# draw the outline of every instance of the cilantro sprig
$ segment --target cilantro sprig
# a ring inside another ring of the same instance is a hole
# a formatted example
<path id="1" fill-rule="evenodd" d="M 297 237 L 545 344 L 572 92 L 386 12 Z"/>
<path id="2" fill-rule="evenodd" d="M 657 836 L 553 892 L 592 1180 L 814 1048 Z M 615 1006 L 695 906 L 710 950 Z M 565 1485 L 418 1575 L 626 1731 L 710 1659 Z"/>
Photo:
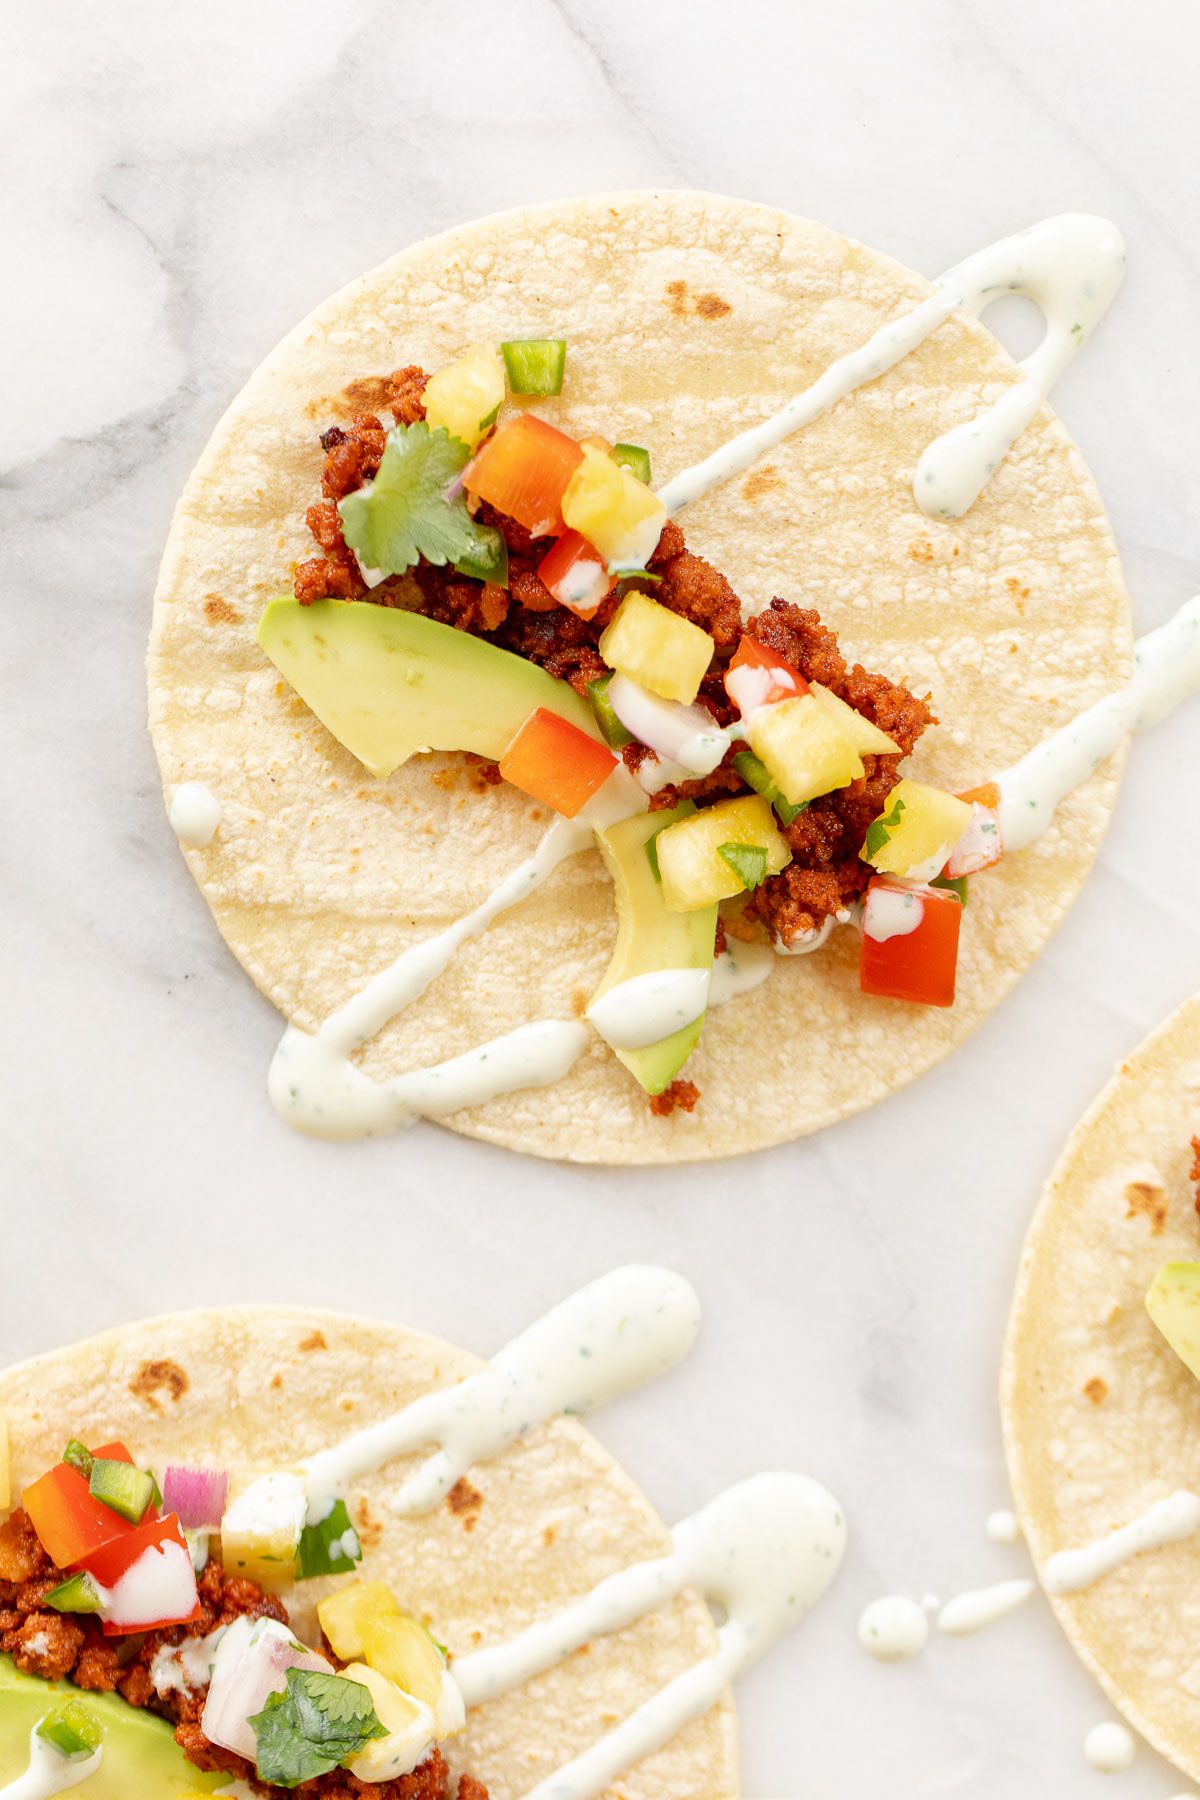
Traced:
<path id="1" fill-rule="evenodd" d="M 293 1668 L 288 1670 L 286 1691 L 270 1695 L 262 1711 L 248 1719 L 256 1737 L 256 1769 L 260 1780 L 289 1788 L 322 1775 L 357 1754 L 371 1740 L 386 1736 L 367 1687 L 343 1676 Z"/>
<path id="2" fill-rule="evenodd" d="M 718 854 L 741 881 L 743 889 L 748 891 L 757 888 L 766 877 L 768 856 L 766 848 L 760 845 L 750 845 L 731 842 L 718 846 Z"/>
<path id="3" fill-rule="evenodd" d="M 442 427 L 431 429 L 425 420 L 389 430 L 379 470 L 371 483 L 345 496 L 339 503 L 343 537 L 365 566 L 389 574 L 403 574 L 422 557 L 430 564 L 464 566 L 467 573 L 486 572 L 477 578 L 506 580 L 506 558 L 499 532 L 475 523 L 460 492 L 449 498 L 447 492 L 468 461 L 470 450 Z"/>
<path id="4" fill-rule="evenodd" d="M 890 810 L 872 822 L 867 830 L 864 848 L 865 859 L 871 861 L 884 848 L 899 825 L 901 816 L 907 807 L 905 801 L 897 795 L 894 799 Z"/>

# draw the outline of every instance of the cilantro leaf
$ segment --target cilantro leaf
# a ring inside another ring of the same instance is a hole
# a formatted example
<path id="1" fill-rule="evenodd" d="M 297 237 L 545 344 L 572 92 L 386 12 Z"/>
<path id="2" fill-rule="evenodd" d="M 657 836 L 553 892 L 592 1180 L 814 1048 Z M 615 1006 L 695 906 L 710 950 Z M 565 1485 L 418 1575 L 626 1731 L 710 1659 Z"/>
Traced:
<path id="1" fill-rule="evenodd" d="M 314 1525 L 306 1524 L 302 1530 L 297 1551 L 296 1566 L 297 1580 L 352 1571 L 362 1554 L 358 1536 L 354 1529 L 344 1500 L 338 1499 L 324 1519 Z"/>
<path id="2" fill-rule="evenodd" d="M 322 1775 L 355 1755 L 371 1740 L 387 1735 L 366 1687 L 343 1676 L 293 1668 L 287 1670 L 287 1691 L 270 1695 L 262 1711 L 248 1719 L 256 1738 L 256 1768 L 260 1780 L 289 1788 Z"/>
<path id="3" fill-rule="evenodd" d="M 754 890 L 765 879 L 768 859 L 766 848 L 760 845 L 750 845 L 731 842 L 718 847 L 718 854 L 738 877 L 744 890 Z"/>
<path id="4" fill-rule="evenodd" d="M 446 490 L 463 469 L 471 452 L 442 427 L 432 430 L 424 420 L 391 429 L 375 480 L 338 502 L 344 539 L 366 567 L 401 575 L 421 558 L 437 566 L 461 563 L 490 568 L 498 565 L 497 533 L 474 523 L 461 493 L 448 500 Z"/>
<path id="5" fill-rule="evenodd" d="M 872 822 L 867 831 L 864 847 L 865 860 L 870 861 L 883 849 L 898 826 L 906 805 L 905 801 L 898 796 L 894 800 L 890 810 Z"/>

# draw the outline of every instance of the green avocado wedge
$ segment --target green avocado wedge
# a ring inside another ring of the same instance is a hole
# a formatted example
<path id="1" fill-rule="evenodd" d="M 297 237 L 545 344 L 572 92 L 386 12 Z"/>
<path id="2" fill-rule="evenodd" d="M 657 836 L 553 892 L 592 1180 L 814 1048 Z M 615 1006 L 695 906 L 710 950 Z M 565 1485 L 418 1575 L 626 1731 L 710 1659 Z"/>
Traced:
<path id="1" fill-rule="evenodd" d="M 1200 1379 L 1200 1262 L 1177 1261 L 1164 1264 L 1156 1276 L 1146 1297 L 1146 1307 L 1153 1323 L 1193 1376 Z"/>
<path id="2" fill-rule="evenodd" d="M 325 727 L 373 774 L 383 780 L 418 750 L 466 751 L 499 760 L 522 724 L 537 707 L 553 711 L 598 741 L 601 735 L 591 708 L 570 686 L 533 663 L 471 634 L 407 611 L 366 602 L 323 600 L 304 606 L 288 597 L 269 602 L 258 627 L 258 644 Z"/>
<path id="3" fill-rule="evenodd" d="M 169 1723 L 142 1709 L 133 1707 L 115 1694 L 83 1692 L 67 1683 L 53 1683 L 20 1673 L 8 1656 L 0 1656 L 0 1789 L 19 1778 L 28 1768 L 30 1734 L 34 1726 L 57 1704 L 66 1698 L 81 1699 L 104 1727 L 103 1752 L 98 1770 L 69 1790 L 81 1800 L 179 1800 L 213 1792 L 229 1783 L 228 1775 L 203 1773 L 189 1762 L 176 1744 Z"/>
<path id="4" fill-rule="evenodd" d="M 591 1002 L 626 980 L 663 969 L 710 968 L 713 964 L 717 913 L 716 905 L 685 912 L 670 912 L 664 904 L 662 887 L 651 864 L 646 846 L 664 829 L 696 811 L 691 801 L 673 809 L 636 815 L 597 833 L 598 845 L 613 881 L 619 929 L 612 960 Z M 643 1048 L 613 1051 L 648 1094 L 657 1096 L 671 1083 L 695 1047 L 702 1029 L 703 1015 L 670 1036 Z"/>

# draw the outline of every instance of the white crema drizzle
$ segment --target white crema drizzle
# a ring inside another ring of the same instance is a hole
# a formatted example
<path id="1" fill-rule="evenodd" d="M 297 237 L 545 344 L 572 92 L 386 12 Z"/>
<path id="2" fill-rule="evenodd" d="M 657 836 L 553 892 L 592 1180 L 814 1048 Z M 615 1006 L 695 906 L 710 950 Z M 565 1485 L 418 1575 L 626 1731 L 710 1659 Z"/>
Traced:
<path id="1" fill-rule="evenodd" d="M 1005 852 L 1025 848 L 1047 828 L 1062 800 L 1118 748 L 1127 733 L 1140 733 L 1162 722 L 1177 706 L 1200 691 L 1200 597 L 1187 601 L 1167 623 L 1137 640 L 1134 647 L 1132 679 L 1124 688 L 1107 696 L 1047 738 L 1013 766 L 993 778 L 1001 791 L 1000 826 Z"/>
<path id="2" fill-rule="evenodd" d="M 352 1062 L 352 1055 L 417 998 L 444 971 L 461 945 L 485 931 L 495 918 L 536 891 L 566 859 L 591 845 L 593 830 L 646 808 L 646 799 L 623 769 L 618 769 L 576 819 L 556 819 L 533 852 L 474 909 L 432 937 L 413 945 L 321 1024 L 314 1034 L 289 1025 L 272 1059 L 267 1086 L 277 1113 L 295 1129 L 313 1136 L 342 1139 L 366 1137 L 407 1127 L 418 1117 L 450 1113 L 518 1089 L 549 1084 L 567 1073 L 587 1045 L 587 1029 L 573 1019 L 532 1022 L 448 1061 L 377 1082 Z"/>
<path id="3" fill-rule="evenodd" d="M 725 1613 L 715 1652 L 673 1679 L 612 1730 L 533 1788 L 526 1800 L 589 1800 L 717 1702 L 730 1680 L 766 1653 L 821 1597 L 841 1563 L 847 1537 L 844 1516 L 834 1497 L 816 1481 L 796 1473 L 764 1473 L 736 1485 L 674 1529 L 670 1554 L 626 1568 L 510 1639 L 458 1658 L 452 1671 L 468 1708 L 480 1705 L 532 1680 L 599 1636 L 615 1633 L 662 1607 L 686 1588 L 695 1588 Z M 440 1446 L 398 1489 L 389 1506 L 398 1517 L 429 1512 L 469 1468 L 500 1453 L 526 1433 L 561 1413 L 584 1414 L 673 1368 L 690 1350 L 699 1329 L 699 1304 L 693 1289 L 679 1274 L 647 1264 L 613 1270 L 560 1303 L 493 1357 L 486 1367 L 453 1387 L 423 1396 L 396 1414 L 350 1436 L 300 1465 L 311 1512 L 318 1512 L 359 1477 L 432 1442 Z"/>
<path id="4" fill-rule="evenodd" d="M 1186 1539 L 1200 1532 L 1200 1495 L 1182 1488 L 1158 1501 L 1128 1523 L 1087 1544 L 1062 1550 L 1048 1557 L 1043 1572 L 1043 1585 L 1050 1595 L 1066 1595 L 1081 1591 L 1138 1555 Z"/>
<path id="5" fill-rule="evenodd" d="M 1123 279 L 1126 252 L 1118 230 L 1108 221 L 1086 213 L 1055 216 L 977 252 L 938 278 L 930 295 L 910 311 L 882 325 L 864 344 L 834 361 L 815 382 L 768 419 L 733 438 L 707 458 L 673 478 L 658 495 L 672 516 L 713 488 L 748 469 L 760 456 L 796 431 L 816 421 L 836 403 L 880 377 L 917 348 L 957 309 L 978 317 L 994 300 L 1011 293 L 1034 299 L 1046 317 L 1046 332 L 1037 349 L 1020 364 L 1025 377 L 976 417 L 939 437 L 921 456 L 914 480 L 914 498 L 926 515 L 957 518 L 967 511 L 1053 384 L 1105 314 Z"/>
<path id="6" fill-rule="evenodd" d="M 711 1709 L 729 1682 L 771 1649 L 823 1595 L 842 1561 L 846 1539 L 845 1519 L 834 1497 L 816 1481 L 794 1473 L 763 1473 L 731 1488 L 673 1530 L 670 1555 L 630 1566 L 505 1643 L 484 1648 L 456 1661 L 454 1672 L 469 1707 L 496 1698 L 557 1665 L 594 1638 L 616 1632 L 666 1604 L 688 1586 L 725 1611 L 715 1652 L 667 1683 L 622 1722 L 530 1790 L 525 1800 L 589 1800 L 609 1787 L 627 1769 L 667 1743 L 688 1722 Z"/>
<path id="7" fill-rule="evenodd" d="M 674 1368 L 690 1350 L 700 1327 L 699 1301 L 688 1281 L 668 1270 L 649 1265 L 631 1265 L 610 1272 L 564 1300 L 497 1353 L 484 1368 L 451 1388 L 425 1395 L 397 1413 L 352 1435 L 301 1464 L 312 1512 L 345 1492 L 354 1480 L 398 1457 L 435 1443 L 440 1447 L 404 1482 L 389 1503 L 395 1516 L 409 1516 L 430 1510 L 471 1466 L 497 1455 L 530 1430 L 563 1413 L 583 1415 Z"/>

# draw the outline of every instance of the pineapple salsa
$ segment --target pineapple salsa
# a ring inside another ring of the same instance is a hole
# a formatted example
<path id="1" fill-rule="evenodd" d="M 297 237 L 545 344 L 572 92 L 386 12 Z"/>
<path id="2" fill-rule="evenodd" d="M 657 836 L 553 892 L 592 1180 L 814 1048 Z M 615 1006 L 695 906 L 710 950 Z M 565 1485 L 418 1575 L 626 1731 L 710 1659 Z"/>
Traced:
<path id="1" fill-rule="evenodd" d="M 572 437 L 514 399 L 558 394 L 566 376 L 567 344 L 559 339 L 472 346 L 433 376 L 409 365 L 384 383 L 393 425 L 370 413 L 324 431 L 323 495 L 306 518 L 321 554 L 296 566 L 293 598 L 271 602 L 260 625 L 259 643 L 327 728 L 380 779 L 420 748 L 464 751 L 484 760 L 487 780 L 511 782 L 567 819 L 587 819 L 623 783 L 631 802 L 604 806 L 596 837 L 615 882 L 619 943 L 592 1019 L 661 1112 L 696 1105 L 697 1089 L 678 1075 L 699 1033 L 708 987 L 684 976 L 711 972 L 732 939 L 792 955 L 819 947 L 837 922 L 861 926 L 860 984 L 864 994 L 934 1006 L 951 1006 L 967 878 L 1001 857 L 998 791 L 950 795 L 899 773 L 933 716 L 928 699 L 846 660 L 817 612 L 778 598 L 749 616 L 726 578 L 691 549 L 650 484 L 650 456 L 638 445 Z M 636 990 L 637 1026 L 606 1027 Z M 647 994 L 663 994 L 658 1036 Z M 636 812 L 648 816 L 632 833 L 621 824 Z"/>
<path id="2" fill-rule="evenodd" d="M 225 1790 L 232 1777 L 268 1794 L 302 1787 L 313 1800 L 346 1800 L 366 1789 L 389 1800 L 485 1800 L 487 1788 L 467 1774 L 453 1785 L 439 1746 L 465 1728 L 465 1705 L 441 1647 L 384 1583 L 354 1577 L 362 1549 L 343 1500 L 313 1505 L 296 1475 L 260 1476 L 237 1492 L 226 1471 L 179 1465 L 155 1475 L 136 1467 L 124 1444 L 66 1443 L 61 1460 L 28 1485 L 9 1511 L 7 1437 L 1 1435 L 0 1500 L 0 1721 L 0 1784 L 23 1757 L 56 1781 L 46 1794 L 88 1780 L 88 1790 L 120 1800 L 167 1800 Z M 326 1591 L 316 1608 L 321 1640 L 310 1647 L 296 1638 L 278 1590 L 317 1576 L 350 1575 L 351 1579 Z"/>

